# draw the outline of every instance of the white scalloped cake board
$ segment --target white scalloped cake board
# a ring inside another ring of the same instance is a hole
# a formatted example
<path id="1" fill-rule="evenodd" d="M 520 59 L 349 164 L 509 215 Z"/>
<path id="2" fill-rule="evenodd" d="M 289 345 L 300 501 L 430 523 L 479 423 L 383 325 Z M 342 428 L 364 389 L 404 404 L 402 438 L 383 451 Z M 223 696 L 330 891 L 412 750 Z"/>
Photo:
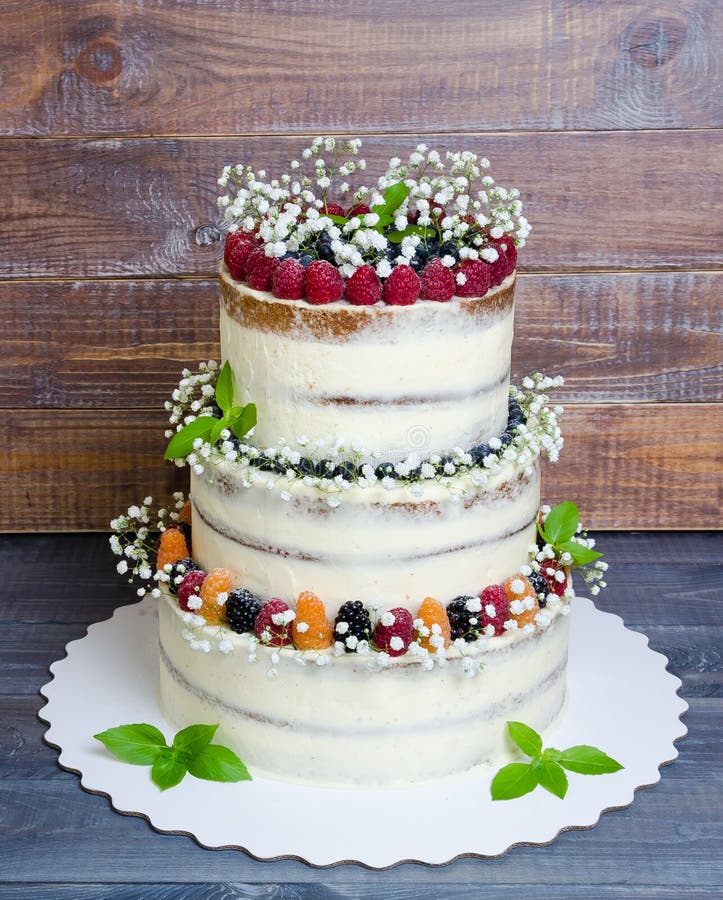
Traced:
<path id="1" fill-rule="evenodd" d="M 111 619 L 90 626 L 86 637 L 67 644 L 67 657 L 51 665 L 52 680 L 40 690 L 48 701 L 39 716 L 50 724 L 44 739 L 60 749 L 59 764 L 80 774 L 83 788 L 108 796 L 116 810 L 145 817 L 158 831 L 189 834 L 205 848 L 237 848 L 263 860 L 293 857 L 317 866 L 353 861 L 376 869 L 411 861 L 442 865 L 461 855 L 499 856 L 518 844 L 549 844 L 562 830 L 593 827 L 602 812 L 630 805 L 636 789 L 659 782 L 659 767 L 678 757 L 674 743 L 687 733 L 680 719 L 689 707 L 677 694 L 681 681 L 666 670 L 667 658 L 649 649 L 646 636 L 626 629 L 620 617 L 597 610 L 589 599 L 573 600 L 568 678 L 569 702 L 559 725 L 546 736 L 546 744 L 561 747 L 585 742 L 600 747 L 626 766 L 622 772 L 596 777 L 571 774 L 568 795 L 563 802 L 540 788 L 521 799 L 492 803 L 488 787 L 495 770 L 479 771 L 442 783 L 391 791 L 321 789 L 267 780 L 227 784 L 199 781 L 188 775 L 179 786 L 162 794 L 151 782 L 148 768 L 120 763 L 91 735 L 123 723 L 146 722 L 159 725 L 169 739 L 173 733 L 162 718 L 158 703 L 157 602 L 150 598 L 116 610 Z"/>

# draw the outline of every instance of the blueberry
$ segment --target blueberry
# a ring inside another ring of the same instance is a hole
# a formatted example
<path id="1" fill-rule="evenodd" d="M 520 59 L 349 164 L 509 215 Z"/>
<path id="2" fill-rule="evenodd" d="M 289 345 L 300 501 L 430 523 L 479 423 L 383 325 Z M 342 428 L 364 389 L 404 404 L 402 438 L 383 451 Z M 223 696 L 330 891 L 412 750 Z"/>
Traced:
<path id="1" fill-rule="evenodd" d="M 299 261 L 304 268 L 308 267 L 314 258 L 309 253 L 304 253 L 299 257 Z"/>
<path id="2" fill-rule="evenodd" d="M 346 461 L 336 466 L 332 473 L 332 477 L 337 478 L 340 474 L 346 481 L 352 481 L 357 477 L 358 471 L 357 467 L 352 461 Z"/>
<path id="3" fill-rule="evenodd" d="M 211 415 L 215 418 L 219 419 L 223 418 L 223 413 L 219 406 L 214 401 L 211 405 Z"/>
<path id="4" fill-rule="evenodd" d="M 492 452 L 488 444 L 481 444 L 471 448 L 470 454 L 475 465 L 482 465 L 484 458 Z"/>
<path id="5" fill-rule="evenodd" d="M 445 257 L 443 256 L 449 255 L 453 257 L 455 261 L 459 261 L 460 255 L 458 248 L 454 244 L 450 242 L 446 242 L 439 247 L 439 253 L 440 257 Z"/>
<path id="6" fill-rule="evenodd" d="M 299 259 L 300 254 L 296 251 L 287 251 L 281 258 L 282 261 L 289 259 Z"/>
<path id="7" fill-rule="evenodd" d="M 389 462 L 385 462 L 376 467 L 375 471 L 376 477 L 380 479 L 387 477 L 395 477 L 394 463 Z"/>
<path id="8" fill-rule="evenodd" d="M 410 267 L 416 272 L 419 273 L 423 269 L 425 264 L 418 254 L 411 258 L 409 263 Z"/>

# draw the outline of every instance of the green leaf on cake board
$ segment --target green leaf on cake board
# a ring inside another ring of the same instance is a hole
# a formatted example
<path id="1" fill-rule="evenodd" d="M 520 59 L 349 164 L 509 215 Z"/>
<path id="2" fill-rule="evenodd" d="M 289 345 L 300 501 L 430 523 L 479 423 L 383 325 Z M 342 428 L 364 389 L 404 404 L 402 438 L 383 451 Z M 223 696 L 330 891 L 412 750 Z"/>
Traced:
<path id="1" fill-rule="evenodd" d="M 587 745 L 577 745 L 561 751 L 557 760 L 561 766 L 570 771 L 580 774 L 591 775 L 608 774 L 624 769 L 620 763 L 597 748 Z"/>
<path id="2" fill-rule="evenodd" d="M 154 783 L 162 790 L 166 790 L 179 784 L 185 776 L 188 770 L 186 763 L 181 754 L 173 748 L 166 748 L 160 752 L 151 769 L 151 777 Z"/>
<path id="3" fill-rule="evenodd" d="M 539 755 L 542 750 L 542 741 L 541 737 L 535 730 L 521 722 L 509 721 L 507 725 L 509 735 L 522 752 L 529 756 L 533 757 Z"/>
<path id="4" fill-rule="evenodd" d="M 223 746 L 210 744 L 201 750 L 189 761 L 188 769 L 191 774 L 198 778 L 223 782 L 234 782 L 251 780 L 251 776 L 245 765 L 232 750 Z"/>
<path id="5" fill-rule="evenodd" d="M 501 769 L 495 776 L 491 785 L 492 800 L 515 799 L 531 792 L 539 783 L 529 763 L 511 763 Z"/>
<path id="6" fill-rule="evenodd" d="M 164 736 L 158 729 L 151 725 L 141 723 L 125 725 L 109 729 L 93 736 L 103 744 L 106 748 L 121 760 L 136 765 L 153 765 L 161 749 L 166 747 L 166 742 Z"/>

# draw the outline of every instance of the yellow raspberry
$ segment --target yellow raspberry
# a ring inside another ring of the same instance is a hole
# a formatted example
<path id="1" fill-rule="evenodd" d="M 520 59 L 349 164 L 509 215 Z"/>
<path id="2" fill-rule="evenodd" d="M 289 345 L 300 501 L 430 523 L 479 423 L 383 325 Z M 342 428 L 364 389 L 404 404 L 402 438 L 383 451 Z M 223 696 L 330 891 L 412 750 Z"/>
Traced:
<path id="1" fill-rule="evenodd" d="M 177 528 L 171 527 L 162 532 L 158 542 L 157 561 L 156 566 L 157 570 L 162 571 L 166 565 L 172 565 L 182 559 L 189 557 L 190 555 L 185 537 L 182 531 Z"/>
<path id="2" fill-rule="evenodd" d="M 505 591 L 510 602 L 512 618 L 517 621 L 519 629 L 528 624 L 534 624 L 536 615 L 540 610 L 536 591 L 528 579 L 523 575 L 518 574 L 507 578 L 504 583 Z M 513 601 L 520 601 L 524 607 L 521 611 L 515 612 L 517 605 Z"/>
<path id="3" fill-rule="evenodd" d="M 292 638 L 295 648 L 302 650 L 320 650 L 330 647 L 333 641 L 332 630 L 332 625 L 327 619 L 324 605 L 317 595 L 310 591 L 305 591 L 300 594 L 297 602 L 296 615 L 292 625 Z"/>
<path id="4" fill-rule="evenodd" d="M 220 624 L 225 621 L 225 602 L 232 587 L 232 581 L 230 572 L 223 568 L 217 568 L 210 571 L 206 576 L 201 586 L 200 593 L 202 605 L 198 613 L 206 618 L 207 624 Z M 223 595 L 220 603 L 218 595 Z"/>
<path id="5" fill-rule="evenodd" d="M 443 604 L 434 598 L 428 596 L 422 603 L 417 614 L 417 619 L 421 619 L 429 631 L 428 635 L 423 635 L 419 641 L 420 645 L 433 655 L 439 647 L 431 644 L 430 640 L 435 634 L 442 638 L 444 647 L 449 645 L 451 638 L 451 631 L 449 619 Z M 438 629 L 432 629 L 436 625 Z"/>

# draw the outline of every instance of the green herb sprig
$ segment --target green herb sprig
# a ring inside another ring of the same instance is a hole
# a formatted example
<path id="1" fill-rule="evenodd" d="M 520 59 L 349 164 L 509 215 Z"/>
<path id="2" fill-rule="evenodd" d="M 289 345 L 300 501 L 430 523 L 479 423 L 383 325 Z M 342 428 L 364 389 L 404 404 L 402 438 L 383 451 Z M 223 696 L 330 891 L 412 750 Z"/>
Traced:
<path id="1" fill-rule="evenodd" d="M 538 531 L 543 540 L 553 548 L 555 555 L 559 559 L 566 553 L 571 558 L 573 566 L 579 567 L 587 565 L 602 557 L 602 553 L 593 550 L 581 543 L 571 540 L 577 533 L 579 525 L 579 511 L 577 505 L 571 501 L 567 501 L 554 506 L 547 515 L 543 524 L 538 524 Z"/>
<path id="2" fill-rule="evenodd" d="M 539 785 L 561 799 L 565 797 L 568 789 L 568 780 L 565 770 L 584 775 L 597 775 L 613 773 L 624 768 L 621 764 L 597 748 L 587 745 L 576 745 L 563 750 L 552 748 L 543 749 L 541 736 L 532 728 L 520 722 L 507 721 L 509 735 L 522 752 L 531 758 L 529 763 L 511 763 L 501 769 L 495 776 L 491 784 L 492 800 L 506 800 L 518 798 L 532 791 Z"/>
<path id="3" fill-rule="evenodd" d="M 207 414 L 199 416 L 174 434 L 165 451 L 164 458 L 169 460 L 187 457 L 193 449 L 195 440 L 199 438 L 204 442 L 215 445 L 224 429 L 229 431 L 242 440 L 257 423 L 257 409 L 255 403 L 249 403 L 244 406 L 233 406 L 233 373 L 227 360 L 217 378 L 215 393 L 216 402 L 222 413 L 221 419 Z"/>
<path id="4" fill-rule="evenodd" d="M 234 752 L 225 746 L 211 743 L 219 725 L 192 725 L 178 732 L 174 737 L 172 745 L 168 746 L 162 733 L 152 725 L 143 723 L 124 725 L 109 729 L 93 736 L 118 758 L 131 764 L 151 766 L 151 779 L 163 791 L 180 784 L 187 772 L 199 779 L 227 782 L 253 780 L 245 765 Z"/>

